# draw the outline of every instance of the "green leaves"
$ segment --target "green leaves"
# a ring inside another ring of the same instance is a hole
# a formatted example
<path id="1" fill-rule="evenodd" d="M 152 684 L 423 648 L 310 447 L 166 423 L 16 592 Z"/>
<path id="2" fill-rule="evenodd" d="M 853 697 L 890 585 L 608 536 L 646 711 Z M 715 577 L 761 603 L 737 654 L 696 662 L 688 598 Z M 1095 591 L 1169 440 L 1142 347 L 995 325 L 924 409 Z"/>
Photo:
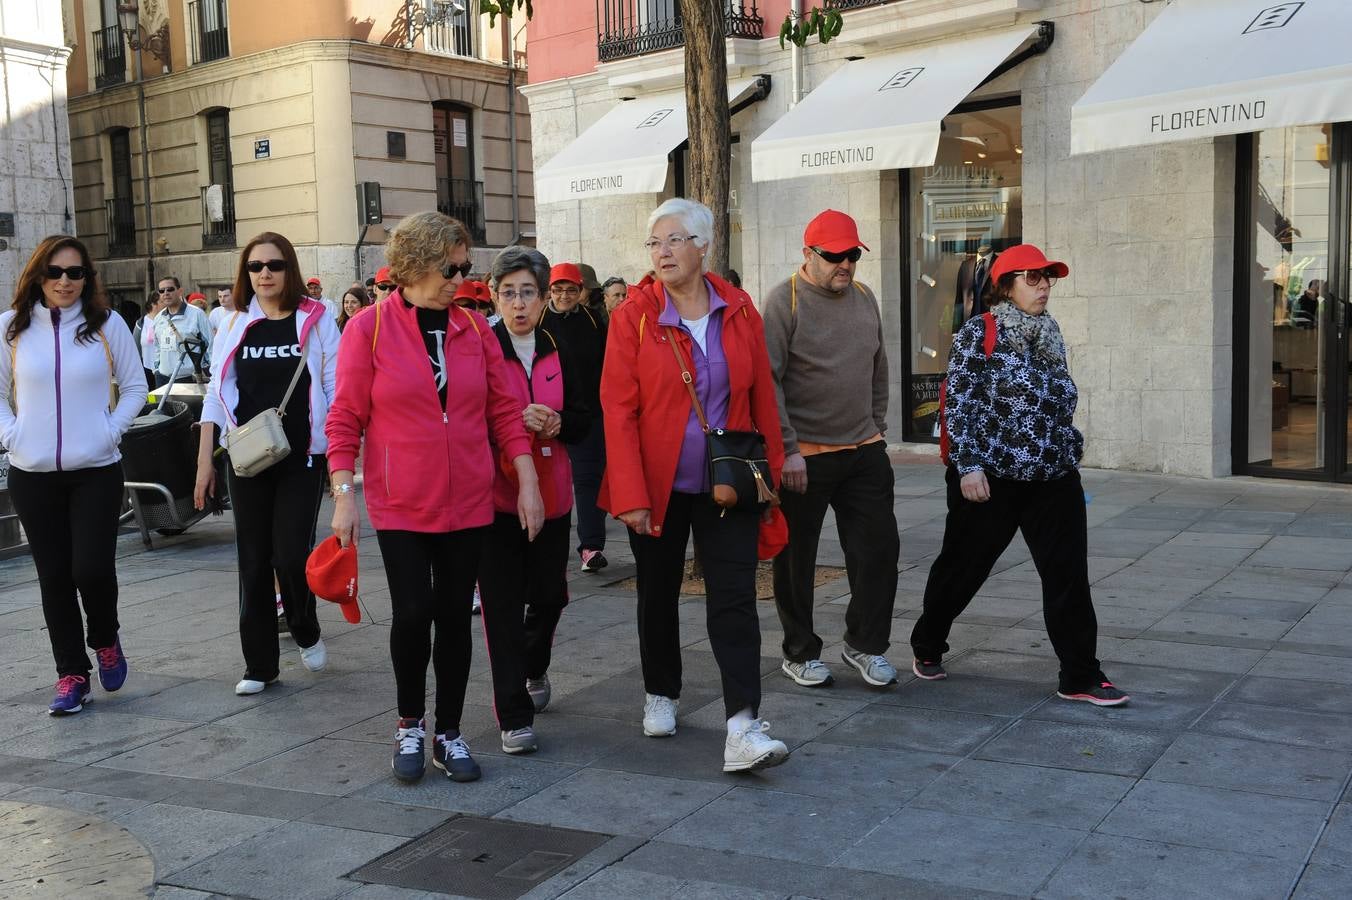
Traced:
<path id="1" fill-rule="evenodd" d="M 533 17 L 533 0 L 477 0 L 479 13 L 488 15 L 490 28 L 494 25 L 498 15 L 510 16 L 513 8 L 524 10 L 528 20 Z"/>
<path id="2" fill-rule="evenodd" d="M 786 41 L 802 48 L 815 34 L 820 44 L 826 44 L 833 38 L 839 35 L 843 27 L 843 16 L 838 10 L 824 10 L 815 6 L 796 17 L 792 13 L 788 14 L 781 25 L 779 35 L 781 50 L 785 47 Z"/>

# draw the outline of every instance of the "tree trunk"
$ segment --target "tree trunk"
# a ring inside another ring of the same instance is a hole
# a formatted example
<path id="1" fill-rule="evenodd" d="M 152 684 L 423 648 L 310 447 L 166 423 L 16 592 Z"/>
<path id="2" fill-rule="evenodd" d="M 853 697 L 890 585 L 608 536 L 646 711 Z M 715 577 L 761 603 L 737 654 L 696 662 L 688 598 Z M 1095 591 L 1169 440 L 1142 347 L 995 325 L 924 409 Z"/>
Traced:
<path id="1" fill-rule="evenodd" d="M 684 64 L 689 140 L 690 176 L 686 194 L 708 206 L 714 213 L 715 230 L 710 239 L 708 263 L 710 270 L 720 274 L 727 272 L 729 249 L 729 220 L 728 211 L 731 131 L 727 89 L 727 69 L 725 43 L 724 10 L 729 0 L 680 0 L 679 5 L 685 40 Z"/>

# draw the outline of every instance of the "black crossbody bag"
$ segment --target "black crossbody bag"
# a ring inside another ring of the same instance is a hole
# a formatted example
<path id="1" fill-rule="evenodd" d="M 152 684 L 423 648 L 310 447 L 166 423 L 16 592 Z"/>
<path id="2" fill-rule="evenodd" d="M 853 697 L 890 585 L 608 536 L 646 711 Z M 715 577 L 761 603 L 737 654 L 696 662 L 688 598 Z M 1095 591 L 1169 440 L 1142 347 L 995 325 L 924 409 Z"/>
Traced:
<path id="1" fill-rule="evenodd" d="M 714 502 L 726 512 L 730 509 L 763 511 L 768 503 L 778 503 L 778 497 L 771 487 L 771 475 L 764 436 L 756 431 L 738 431 L 710 428 L 693 384 L 693 378 L 680 353 L 674 328 L 666 326 L 667 337 L 682 373 L 682 379 L 689 393 L 702 430 L 705 435 L 711 491 Z"/>

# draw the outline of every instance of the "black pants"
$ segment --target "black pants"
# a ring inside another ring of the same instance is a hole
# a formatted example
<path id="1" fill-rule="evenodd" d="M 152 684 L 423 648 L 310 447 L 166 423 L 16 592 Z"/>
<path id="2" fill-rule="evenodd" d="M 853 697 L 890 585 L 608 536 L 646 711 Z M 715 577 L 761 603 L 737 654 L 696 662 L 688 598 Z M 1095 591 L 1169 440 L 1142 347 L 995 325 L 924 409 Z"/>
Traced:
<path id="1" fill-rule="evenodd" d="M 275 610 L 274 575 L 279 583 L 290 633 L 301 647 L 312 647 L 320 638 L 315 599 L 304 574 L 307 558 L 314 545 L 317 520 L 327 474 L 326 457 L 317 454 L 306 466 L 304 458 L 288 459 L 251 477 L 239 477 L 229 468 L 228 482 L 235 522 L 239 575 L 240 638 L 245 664 L 245 678 L 269 682 L 279 674 L 280 649 Z"/>
<path id="2" fill-rule="evenodd" d="M 425 709 L 426 673 L 430 657 L 436 680 L 435 734 L 458 733 L 471 663 L 470 619 L 474 586 L 488 526 L 443 533 L 384 530 L 376 532 L 391 595 L 392 614 L 390 650 L 396 683 L 398 715 L 403 718 L 423 718 Z"/>
<path id="3" fill-rule="evenodd" d="M 947 638 L 953 622 L 969 604 L 1012 539 L 1016 529 L 1021 529 L 1042 582 L 1044 614 L 1048 635 L 1061 665 L 1059 684 L 1061 690 L 1080 690 L 1104 679 L 1096 653 L 1097 624 L 1091 598 L 1087 567 L 1087 524 L 1084 494 L 1077 471 L 1048 482 L 1027 482 L 988 477 L 991 497 L 986 503 L 973 503 L 962 497 L 958 472 L 951 465 L 946 472 L 948 512 L 941 552 L 931 568 L 924 596 L 922 615 L 912 631 L 911 642 L 916 658 L 938 660 L 949 648 Z"/>
<path id="4" fill-rule="evenodd" d="M 598 416 L 587 436 L 577 444 L 565 445 L 571 462 L 578 527 L 579 551 L 586 549 L 603 550 L 605 546 L 606 513 L 597 507 L 597 499 L 606 461 L 603 423 Z"/>
<path id="5" fill-rule="evenodd" d="M 534 706 L 524 684 L 527 678 L 537 679 L 546 674 L 550 663 L 555 629 L 568 600 L 567 571 L 572 516 L 566 514 L 546 521 L 534 541 L 529 541 L 516 515 L 498 513 L 487 537 L 479 577 L 482 619 L 493 678 L 495 712 L 501 730 L 512 730 L 533 724 Z"/>
<path id="6" fill-rule="evenodd" d="M 760 633 L 755 584 L 759 515 L 753 512 L 722 512 L 707 494 L 672 493 L 661 536 L 642 536 L 630 531 L 630 542 L 637 568 L 638 624 L 642 668 L 646 692 L 675 699 L 681 692 L 681 657 L 678 604 L 688 541 L 692 531 L 706 583 L 707 633 L 720 670 L 727 717 L 748 708 L 757 715 L 761 696 L 760 671 Z"/>
<path id="7" fill-rule="evenodd" d="M 8 484 L 13 504 L 26 535 L 38 575 L 44 616 L 59 678 L 69 675 L 88 676 L 92 666 L 84 648 L 98 649 L 112 646 L 118 638 L 117 601 L 118 597 L 115 552 L 124 489 L 121 467 L 116 463 L 106 466 L 58 472 L 29 472 L 11 466 Z M 81 601 L 86 621 L 81 621 Z"/>
<path id="8" fill-rule="evenodd" d="M 894 475 L 882 440 L 861 447 L 805 457 L 808 485 L 805 494 L 781 489 L 780 496 L 789 531 L 789 544 L 774 561 L 774 586 L 777 608 L 784 631 L 783 654 L 789 661 L 802 662 L 820 658 L 823 642 L 813 629 L 814 577 L 822 525 L 828 506 L 835 511 L 839 538 L 844 553 L 851 596 L 845 618 L 845 641 L 853 650 L 882 655 L 888 648 L 898 577 L 899 541 L 893 504 Z"/>

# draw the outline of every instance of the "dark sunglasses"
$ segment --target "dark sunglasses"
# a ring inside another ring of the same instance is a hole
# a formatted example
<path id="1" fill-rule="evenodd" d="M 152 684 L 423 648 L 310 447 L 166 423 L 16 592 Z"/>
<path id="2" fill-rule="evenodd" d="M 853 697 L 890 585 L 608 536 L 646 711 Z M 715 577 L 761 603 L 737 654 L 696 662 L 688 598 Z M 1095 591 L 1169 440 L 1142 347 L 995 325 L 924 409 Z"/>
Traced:
<path id="1" fill-rule="evenodd" d="M 51 265 L 46 266 L 46 278 L 52 280 L 59 280 L 64 274 L 70 281 L 77 281 L 85 279 L 87 270 L 81 265 L 66 267 Z"/>
<path id="2" fill-rule="evenodd" d="M 385 292 L 391 291 L 395 288 L 395 284 L 390 282 L 382 282 L 374 285 L 375 288 Z"/>
<path id="3" fill-rule="evenodd" d="M 443 278 L 449 280 L 453 278 L 457 272 L 463 278 L 468 276 L 472 270 L 472 262 L 466 261 L 465 263 L 458 265 L 448 263 L 439 269 Z"/>
<path id="4" fill-rule="evenodd" d="M 251 273 L 257 274 L 262 272 L 265 268 L 269 271 L 275 273 L 280 273 L 288 270 L 288 265 L 285 260 L 276 259 L 265 261 L 251 261 L 246 264 L 246 269 Z"/>
<path id="5" fill-rule="evenodd" d="M 1030 287 L 1036 288 L 1041 285 L 1044 281 L 1051 287 L 1057 283 L 1058 279 L 1050 270 L 1039 270 L 1032 269 L 1028 270 L 1021 270 L 1010 272 L 1017 276 L 1022 276 L 1025 283 Z"/>
<path id="6" fill-rule="evenodd" d="M 166 294 L 178 290 L 180 288 L 171 286 L 172 287 L 163 287 L 157 288 L 157 292 L 161 294 Z"/>
<path id="7" fill-rule="evenodd" d="M 813 252 L 827 262 L 834 264 L 839 264 L 847 260 L 852 263 L 857 263 L 862 255 L 862 248 L 856 247 L 843 253 L 838 253 L 828 252 L 816 247 L 812 247 Z"/>

